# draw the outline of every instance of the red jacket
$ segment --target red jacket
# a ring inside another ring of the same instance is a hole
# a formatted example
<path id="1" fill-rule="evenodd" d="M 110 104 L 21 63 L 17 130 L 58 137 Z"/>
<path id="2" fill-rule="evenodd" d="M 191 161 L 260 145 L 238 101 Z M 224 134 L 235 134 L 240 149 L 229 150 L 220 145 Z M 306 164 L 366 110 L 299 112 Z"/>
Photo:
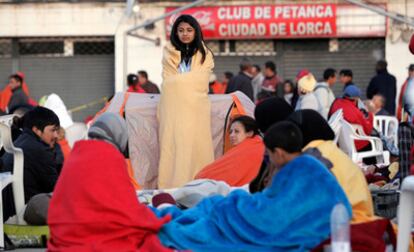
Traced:
<path id="1" fill-rule="evenodd" d="M 372 131 L 373 127 L 373 114 L 369 113 L 367 118 L 362 111 L 361 112 L 354 102 L 350 100 L 345 98 L 336 99 L 332 105 L 329 114 L 329 116 L 336 112 L 337 110 L 342 109 L 344 118 L 346 121 L 352 124 L 356 124 L 361 125 L 366 135 L 370 135 Z M 365 147 L 370 143 L 367 141 L 356 140 L 355 143 L 357 150 L 360 150 Z"/>
<path id="2" fill-rule="evenodd" d="M 51 200 L 48 212 L 48 223 L 51 235 L 48 245 L 48 251 L 77 251 L 81 252 L 98 251 L 138 251 L 143 252 L 158 251 L 162 252 L 171 251 L 161 245 L 157 235 L 163 224 L 169 221 L 170 216 L 160 219 L 146 206 L 138 202 L 136 194 L 128 176 L 126 162 L 120 152 L 112 145 L 103 141 L 91 140 L 84 140 L 76 143 L 70 155 L 66 160 Z"/>
<path id="3" fill-rule="evenodd" d="M 134 85 L 136 86 L 130 86 L 127 90 L 127 92 L 144 93 L 146 93 L 146 92 L 139 84 Z"/>
<path id="4" fill-rule="evenodd" d="M 400 122 L 403 118 L 403 100 L 406 88 L 407 88 L 408 82 L 409 79 L 407 79 L 402 86 L 401 89 L 399 96 L 397 110 L 397 117 Z"/>

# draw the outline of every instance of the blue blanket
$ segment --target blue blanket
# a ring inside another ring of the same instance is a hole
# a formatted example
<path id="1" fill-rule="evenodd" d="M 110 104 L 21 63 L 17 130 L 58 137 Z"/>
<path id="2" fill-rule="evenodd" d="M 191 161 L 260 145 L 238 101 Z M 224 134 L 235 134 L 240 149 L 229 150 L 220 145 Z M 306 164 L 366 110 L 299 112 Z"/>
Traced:
<path id="1" fill-rule="evenodd" d="M 351 207 L 344 193 L 334 177 L 319 161 L 308 155 L 302 155 L 285 165 L 274 177 L 271 185 L 262 192 L 251 194 L 241 190 L 236 190 L 226 197 L 216 196 L 206 198 L 193 208 L 186 210 L 180 210 L 175 207 L 167 208 L 157 213 L 160 217 L 168 214 L 172 215 L 173 220 L 163 226 L 159 234 L 162 243 L 166 246 L 178 249 L 188 249 L 195 251 L 308 251 L 330 236 L 330 212 L 337 203 L 342 202 L 347 208 L 351 217 Z"/>

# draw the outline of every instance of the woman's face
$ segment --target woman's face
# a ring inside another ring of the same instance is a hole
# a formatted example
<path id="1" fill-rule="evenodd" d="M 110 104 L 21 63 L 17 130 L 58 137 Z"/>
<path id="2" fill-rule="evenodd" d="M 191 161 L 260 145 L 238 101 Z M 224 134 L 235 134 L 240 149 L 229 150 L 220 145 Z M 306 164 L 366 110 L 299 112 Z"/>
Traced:
<path id="1" fill-rule="evenodd" d="M 246 132 L 246 131 L 242 123 L 236 121 L 236 122 L 233 123 L 230 128 L 230 142 L 232 146 L 235 146 L 239 144 L 247 138 L 253 136 L 253 132 Z"/>
<path id="2" fill-rule="evenodd" d="M 180 41 L 184 44 L 189 44 L 194 41 L 195 35 L 195 29 L 189 24 L 185 22 L 181 22 L 178 26 L 177 30 L 177 34 Z"/>
<path id="3" fill-rule="evenodd" d="M 290 84 L 291 83 L 285 83 L 284 86 L 284 92 L 285 94 L 289 94 L 293 92 L 292 88 Z"/>

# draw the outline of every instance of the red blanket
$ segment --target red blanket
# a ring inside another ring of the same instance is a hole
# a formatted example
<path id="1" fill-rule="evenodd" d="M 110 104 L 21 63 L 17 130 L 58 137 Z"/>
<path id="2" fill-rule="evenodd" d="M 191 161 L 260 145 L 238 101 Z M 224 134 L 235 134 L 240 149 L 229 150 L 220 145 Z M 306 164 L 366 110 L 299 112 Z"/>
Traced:
<path id="1" fill-rule="evenodd" d="M 48 251 L 171 251 L 161 245 L 157 237 L 157 233 L 163 224 L 169 221 L 170 217 L 159 219 L 144 205 L 139 203 L 134 189 L 129 179 L 125 160 L 118 150 L 110 144 L 102 141 L 89 140 L 87 141 L 80 141 L 76 143 L 69 157 L 66 161 L 52 197 L 49 209 L 48 219 L 51 235 L 48 245 Z"/>
<path id="2" fill-rule="evenodd" d="M 257 175 L 263 159 L 264 153 L 264 145 L 260 136 L 256 136 L 252 138 L 248 138 L 238 145 L 234 147 L 227 152 L 220 158 L 205 167 L 196 175 L 195 179 L 211 179 L 224 181 L 231 186 L 242 186 L 251 182 Z"/>

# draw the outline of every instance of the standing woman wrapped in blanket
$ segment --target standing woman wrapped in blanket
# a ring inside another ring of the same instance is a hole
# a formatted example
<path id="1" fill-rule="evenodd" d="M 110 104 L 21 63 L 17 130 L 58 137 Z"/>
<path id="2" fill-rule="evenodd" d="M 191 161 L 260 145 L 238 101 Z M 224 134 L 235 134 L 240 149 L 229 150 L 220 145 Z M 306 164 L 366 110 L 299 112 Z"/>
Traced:
<path id="1" fill-rule="evenodd" d="M 201 29 L 196 19 L 189 15 L 181 15 L 173 24 L 169 42 L 165 47 L 162 61 L 163 69 L 162 75 L 163 79 L 161 97 L 158 109 L 159 125 L 160 156 L 158 184 L 159 188 L 179 187 L 192 180 L 197 173 L 205 166 L 215 160 L 211 132 L 211 115 L 210 102 L 208 98 L 209 85 L 209 77 L 214 66 L 213 55 L 204 43 Z"/>

